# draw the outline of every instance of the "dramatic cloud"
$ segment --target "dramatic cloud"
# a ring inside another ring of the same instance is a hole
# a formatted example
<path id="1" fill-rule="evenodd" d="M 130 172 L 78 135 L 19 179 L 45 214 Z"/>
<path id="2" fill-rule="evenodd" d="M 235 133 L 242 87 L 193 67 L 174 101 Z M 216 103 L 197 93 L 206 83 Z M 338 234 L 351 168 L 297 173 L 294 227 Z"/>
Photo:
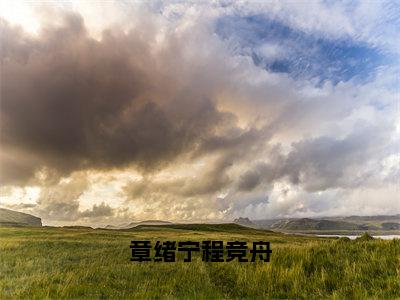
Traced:
<path id="1" fill-rule="evenodd" d="M 391 3 L 332 4 L 314 1 L 309 4 L 279 3 L 220 3 L 178 4 L 157 2 L 139 3 L 58 4 L 54 3 L 38 6 L 22 2 L 0 14 L 1 40 L 0 162 L 1 204 L 37 214 L 48 224 L 105 224 L 144 218 L 194 221 L 205 220 L 227 220 L 239 216 L 258 218 L 303 215 L 385 213 L 399 212 L 400 208 L 394 192 L 399 176 L 400 123 L 398 113 L 398 90 L 399 52 L 393 41 L 398 39 L 396 9 Z M 385 198 L 386 209 L 379 209 L 379 198 Z M 19 19 L 18 10 L 31 18 Z"/>
<path id="2" fill-rule="evenodd" d="M 104 32 L 101 42 L 88 37 L 81 16 L 73 14 L 62 16 L 65 22 L 59 27 L 46 27 L 36 39 L 25 35 L 19 30 L 3 23 L 2 58 L 3 83 L 1 109 L 2 142 L 5 152 L 2 156 L 2 175 L 5 182 L 25 182 L 44 166 L 62 175 L 67 175 L 72 171 L 87 168 L 113 168 L 135 163 L 139 168 L 152 169 L 173 159 L 183 151 L 191 148 L 200 138 L 209 136 L 226 118 L 207 97 L 208 91 L 202 95 L 193 90 L 179 91 L 191 87 L 169 79 L 177 70 L 170 72 L 171 64 L 184 63 L 184 52 L 176 45 L 168 45 L 157 54 L 153 54 L 154 33 L 131 31 L 127 34 L 120 32 Z M 188 73 L 182 70 L 182 76 Z"/>
<path id="3" fill-rule="evenodd" d="M 259 185 L 262 181 L 271 182 L 281 178 L 287 176 L 292 184 L 299 184 L 309 191 L 322 191 L 331 188 L 339 188 L 356 187 L 360 185 L 373 184 L 368 180 L 372 177 L 376 176 L 375 172 L 383 167 L 378 165 L 384 158 L 390 155 L 396 155 L 398 149 L 394 148 L 391 149 L 389 144 L 391 128 L 373 126 L 375 127 L 357 128 L 357 131 L 347 136 L 343 139 L 336 139 L 325 137 L 321 137 L 313 139 L 306 139 L 292 145 L 293 150 L 286 156 L 280 156 L 270 164 L 267 164 L 262 162 L 256 165 L 253 170 L 250 170 L 241 176 L 238 185 L 238 189 L 248 191 L 253 189 Z"/>

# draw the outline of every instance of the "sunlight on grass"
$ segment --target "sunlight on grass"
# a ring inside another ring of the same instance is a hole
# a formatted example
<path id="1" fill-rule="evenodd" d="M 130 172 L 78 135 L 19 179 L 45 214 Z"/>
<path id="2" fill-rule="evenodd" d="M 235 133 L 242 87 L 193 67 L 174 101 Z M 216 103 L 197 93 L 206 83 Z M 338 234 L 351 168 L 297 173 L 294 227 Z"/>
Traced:
<path id="1" fill-rule="evenodd" d="M 363 240 L 349 241 L 341 239 L 332 239 L 282 235 L 266 231 L 246 230 L 242 232 L 190 231 L 175 229 L 117 231 L 78 229 L 46 228 L 0 228 L 0 298 L 123 298 L 152 299 L 158 298 L 207 299 L 246 298 L 252 299 L 277 298 L 333 298 L 337 299 L 358 298 L 395 298 L 400 296 L 400 240 Z M 203 263 L 200 256 L 194 256 L 193 262 L 157 263 L 152 262 L 144 263 L 130 262 L 131 253 L 129 246 L 131 239 L 170 240 L 185 240 L 200 241 L 208 239 L 231 241 L 236 239 L 250 241 L 263 240 L 271 242 L 272 254 L 270 263 L 239 263 L 235 261 L 228 263 Z"/>

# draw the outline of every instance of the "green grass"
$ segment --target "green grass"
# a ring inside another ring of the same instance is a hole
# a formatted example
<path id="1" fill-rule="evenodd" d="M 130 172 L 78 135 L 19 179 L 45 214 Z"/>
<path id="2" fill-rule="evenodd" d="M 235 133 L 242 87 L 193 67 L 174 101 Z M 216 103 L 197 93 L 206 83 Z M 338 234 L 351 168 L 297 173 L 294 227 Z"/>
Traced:
<path id="1" fill-rule="evenodd" d="M 234 228 L 229 226 L 216 227 L 210 226 L 192 226 L 191 230 L 181 226 L 144 226 L 135 230 L 118 231 L 114 230 L 105 230 L 49 228 L 0 228 L 0 299 L 17 298 L 51 298 L 174 299 L 235 299 L 239 298 L 258 299 L 318 299 L 323 298 L 346 299 L 389 299 L 400 298 L 400 240 L 385 240 L 349 241 L 345 239 L 334 239 L 284 235 L 266 231 Z M 130 240 L 155 240 L 200 241 L 209 239 L 226 241 L 243 240 L 250 242 L 261 240 L 271 241 L 272 252 L 270 263 L 239 263 L 235 261 L 228 263 L 205 263 L 195 254 L 193 262 L 157 263 L 153 262 L 145 263 L 130 262 Z"/>

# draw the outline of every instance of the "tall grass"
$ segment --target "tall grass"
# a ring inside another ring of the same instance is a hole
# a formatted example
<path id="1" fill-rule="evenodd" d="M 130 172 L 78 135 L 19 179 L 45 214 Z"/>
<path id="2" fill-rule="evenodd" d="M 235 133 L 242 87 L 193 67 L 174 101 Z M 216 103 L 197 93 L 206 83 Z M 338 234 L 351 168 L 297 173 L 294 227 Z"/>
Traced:
<path id="1" fill-rule="evenodd" d="M 59 298 L 166 299 L 170 298 L 191 299 L 227 299 L 237 298 L 260 299 L 281 299 L 294 298 L 298 299 L 329 298 L 337 299 L 400 298 L 400 240 L 386 241 L 382 240 L 350 241 L 339 239 L 316 238 L 282 235 L 268 232 L 247 230 L 241 231 L 193 231 L 176 228 L 129 231 L 117 231 L 50 228 L 0 228 L 0 299 L 15 298 Z M 193 262 L 157 263 L 153 262 L 143 263 L 131 262 L 129 244 L 132 239 L 169 240 L 185 240 L 200 241 L 208 239 L 229 241 L 236 240 L 256 241 L 261 240 L 271 241 L 272 252 L 270 263 L 238 263 L 237 261 L 220 263 L 204 263 L 199 256 L 194 255 Z"/>

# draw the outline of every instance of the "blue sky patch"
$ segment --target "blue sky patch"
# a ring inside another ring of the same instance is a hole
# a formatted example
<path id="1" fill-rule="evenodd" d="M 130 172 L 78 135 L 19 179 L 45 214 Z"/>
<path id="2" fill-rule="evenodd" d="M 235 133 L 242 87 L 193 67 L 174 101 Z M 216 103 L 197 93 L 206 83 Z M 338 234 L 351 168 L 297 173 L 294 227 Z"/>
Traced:
<path id="1" fill-rule="evenodd" d="M 231 16 L 218 19 L 216 26 L 216 33 L 223 39 L 228 41 L 237 54 L 251 56 L 255 64 L 273 72 L 286 73 L 296 79 L 315 79 L 320 83 L 328 80 L 335 84 L 341 81 L 347 81 L 351 79 L 364 82 L 373 78 L 378 67 L 388 64 L 389 60 L 387 56 L 377 48 L 372 47 L 365 43 L 360 43 L 349 38 L 345 39 L 335 40 L 294 29 L 283 23 L 264 16 L 248 16 L 244 17 Z"/>

